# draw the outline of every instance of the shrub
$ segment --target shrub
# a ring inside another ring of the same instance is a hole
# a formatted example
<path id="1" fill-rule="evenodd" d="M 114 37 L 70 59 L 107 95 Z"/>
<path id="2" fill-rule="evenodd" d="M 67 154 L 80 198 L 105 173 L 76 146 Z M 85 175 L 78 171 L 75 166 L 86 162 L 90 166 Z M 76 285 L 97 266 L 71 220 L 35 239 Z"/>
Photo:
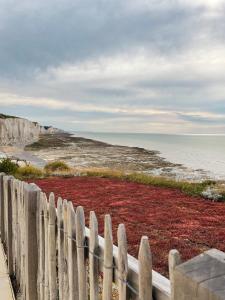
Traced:
<path id="1" fill-rule="evenodd" d="M 47 173 L 55 172 L 58 171 L 69 171 L 70 169 L 70 168 L 65 162 L 61 161 L 53 161 L 55 162 L 51 162 L 47 164 L 46 165 L 44 168 Z"/>
<path id="2" fill-rule="evenodd" d="M 39 178 L 44 176 L 44 174 L 42 170 L 36 167 L 29 165 L 30 166 L 19 167 L 16 173 L 16 177 L 21 178 L 19 179 L 27 178 L 25 179 L 30 179 Z"/>
<path id="3" fill-rule="evenodd" d="M 8 158 L 2 158 L 4 159 L 0 160 L 0 172 L 4 172 L 6 174 L 14 175 L 18 169 L 19 168 L 18 164 L 17 164 L 10 159 Z"/>

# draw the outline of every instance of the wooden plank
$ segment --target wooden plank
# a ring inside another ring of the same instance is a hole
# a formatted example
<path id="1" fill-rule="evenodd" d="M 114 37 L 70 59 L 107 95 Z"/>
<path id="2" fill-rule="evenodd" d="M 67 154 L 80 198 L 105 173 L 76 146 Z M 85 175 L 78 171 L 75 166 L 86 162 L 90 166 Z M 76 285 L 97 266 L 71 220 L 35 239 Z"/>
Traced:
<path id="1" fill-rule="evenodd" d="M 26 224 L 25 247 L 26 251 L 25 258 L 25 264 L 26 268 L 25 271 L 26 293 L 26 300 L 38 300 L 37 287 L 38 260 L 37 237 L 37 203 L 40 198 L 40 190 L 37 186 L 33 185 L 25 185 L 25 220 Z"/>
<path id="2" fill-rule="evenodd" d="M 68 299 L 69 295 L 69 291 L 68 274 L 68 237 L 67 239 L 68 231 L 68 227 L 67 212 L 67 208 L 68 204 L 67 200 L 63 200 L 63 214 L 64 232 L 64 250 L 63 248 L 64 254 L 64 266 L 63 289 L 63 299 Z"/>
<path id="3" fill-rule="evenodd" d="M 8 217 L 8 176 L 3 176 L 3 182 L 4 204 L 4 237 L 3 244 L 6 248 L 8 243 L 7 239 L 8 235 Z"/>
<path id="4" fill-rule="evenodd" d="M 59 300 L 63 300 L 63 284 L 64 266 L 63 245 L 64 245 L 63 220 L 63 203 L 61 198 L 58 198 L 57 205 L 57 218 L 58 236 L 57 235 L 58 242 L 57 240 L 58 246 L 58 274 L 59 296 Z"/>
<path id="5" fill-rule="evenodd" d="M 13 178 L 12 176 L 8 176 L 6 180 L 7 182 L 7 212 L 6 210 L 7 218 L 7 226 L 6 224 L 7 230 L 7 257 L 8 271 L 10 276 L 12 276 L 14 272 L 13 271 L 13 241 L 12 243 L 13 237 L 12 216 L 12 186 Z"/>
<path id="6" fill-rule="evenodd" d="M 110 215 L 105 215 L 104 228 L 104 237 L 105 241 L 104 248 L 104 257 L 103 278 L 103 299 L 106 300 L 111 300 L 112 296 L 112 289 L 113 269 L 113 247 L 112 226 L 111 219 Z"/>
<path id="7" fill-rule="evenodd" d="M 78 287 L 79 293 L 79 300 L 86 300 L 87 298 L 87 286 L 86 267 L 85 254 L 84 250 L 85 236 L 85 221 L 83 207 L 79 206 L 76 211 L 76 233 L 77 249 L 78 269 L 78 281 L 79 289 Z"/>
<path id="8" fill-rule="evenodd" d="M 18 240 L 17 246 L 18 256 L 18 271 L 19 275 L 18 280 L 20 288 L 21 295 L 24 295 L 25 291 L 24 281 L 24 277 L 25 271 L 24 272 L 25 259 L 24 240 L 24 227 L 25 222 L 24 217 L 25 219 L 24 211 L 24 207 L 23 186 L 23 182 L 19 180 L 18 185 Z"/>
<path id="9" fill-rule="evenodd" d="M 40 240 L 39 249 L 40 247 L 39 254 L 39 292 L 40 300 L 44 300 L 45 284 L 44 286 L 45 272 L 45 231 L 44 220 L 45 222 L 44 215 L 44 206 L 45 196 L 42 191 L 40 198 L 39 215 L 39 242 Z"/>
<path id="10" fill-rule="evenodd" d="M 15 300 L 14 294 L 10 278 L 8 272 L 7 262 L 3 247 L 2 243 L 0 241 L 0 296 L 1 300 Z"/>
<path id="11" fill-rule="evenodd" d="M 3 189 L 4 189 L 3 183 L 3 179 L 4 173 L 0 173 L 0 226 L 1 240 L 4 241 L 5 239 L 5 233 L 4 226 L 5 228 L 4 211 L 4 193 Z"/>
<path id="12" fill-rule="evenodd" d="M 127 280 L 128 268 L 127 249 L 127 243 L 126 232 L 124 224 L 120 224 L 118 228 L 117 236 L 118 242 L 118 264 L 119 290 L 119 300 L 126 300 L 127 298 L 127 286 L 126 284 Z"/>
<path id="13" fill-rule="evenodd" d="M 48 253 L 48 260 L 49 264 L 48 268 L 49 272 L 49 290 L 50 300 L 55 300 L 57 299 L 56 278 L 56 216 L 55 201 L 55 197 L 53 193 L 51 193 L 49 197 L 49 213 L 48 234 L 48 248 L 49 246 Z"/>
<path id="14" fill-rule="evenodd" d="M 20 285 L 21 293 L 25 298 L 25 208 L 24 191 L 25 183 L 21 181 L 20 184 L 20 202 L 21 206 L 20 217 L 20 242 L 21 256 L 20 265 L 21 269 L 20 276 Z"/>
<path id="15" fill-rule="evenodd" d="M 139 267 L 139 298 L 143 300 L 151 300 L 152 298 L 152 260 L 148 237 L 144 236 L 143 236 L 141 240 L 138 257 Z"/>
<path id="16" fill-rule="evenodd" d="M 68 269 L 69 289 L 69 300 L 75 300 L 79 298 L 78 283 L 78 275 L 77 258 L 76 237 L 76 217 L 72 202 L 68 202 L 68 211 L 67 209 L 68 216 Z"/>
<path id="17" fill-rule="evenodd" d="M 213 300 L 220 300 L 225 299 L 225 288 L 224 290 L 225 282 L 225 253 L 216 249 L 212 249 L 201 254 L 187 261 L 176 266 L 174 272 L 174 299 L 178 300 L 183 299 L 189 299 L 204 300 L 208 299 Z"/>
<path id="18" fill-rule="evenodd" d="M 13 178 L 11 184 L 11 193 L 12 203 L 11 201 L 12 207 L 12 258 L 13 270 L 13 274 L 16 275 L 16 250 L 17 252 L 16 245 L 16 241 L 18 236 L 17 233 L 17 222 L 16 217 L 17 207 L 16 190 L 16 179 Z"/>
<path id="19" fill-rule="evenodd" d="M 44 194 L 43 204 L 44 206 L 44 228 L 45 234 L 44 232 L 45 244 L 45 260 L 44 285 L 44 298 L 45 300 L 49 300 L 50 296 L 49 291 L 49 279 L 48 260 L 48 231 L 49 213 L 49 204 L 46 195 Z"/>
<path id="20" fill-rule="evenodd" d="M 171 288 L 171 300 L 174 300 L 174 289 L 175 285 L 174 278 L 174 271 L 177 265 L 178 266 L 181 262 L 181 258 L 180 254 L 177 250 L 173 249 L 171 251 L 170 249 L 168 261 L 169 269 L 170 284 Z"/>
<path id="21" fill-rule="evenodd" d="M 97 256 L 99 255 L 98 250 L 99 245 L 98 240 L 98 222 L 96 217 L 95 212 L 91 211 L 90 214 L 90 221 L 89 225 L 90 229 L 89 250 L 89 270 L 90 290 L 90 300 L 98 300 L 99 298 L 99 273 L 98 260 Z"/>

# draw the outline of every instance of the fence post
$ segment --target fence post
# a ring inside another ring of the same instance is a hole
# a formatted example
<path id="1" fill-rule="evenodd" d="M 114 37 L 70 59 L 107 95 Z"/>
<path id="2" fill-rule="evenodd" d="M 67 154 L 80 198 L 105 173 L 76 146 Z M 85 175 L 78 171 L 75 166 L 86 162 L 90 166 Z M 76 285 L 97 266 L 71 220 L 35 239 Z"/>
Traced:
<path id="1" fill-rule="evenodd" d="M 89 254 L 89 261 L 90 269 L 89 273 L 90 283 L 90 300 L 98 300 L 99 298 L 99 294 L 98 296 L 99 290 L 98 291 L 99 286 L 98 282 L 99 280 L 98 276 L 99 278 L 98 258 L 95 256 L 98 255 L 98 248 L 99 244 L 98 237 L 98 222 L 95 214 L 93 210 L 90 213 L 90 225 L 89 223 L 90 231 Z"/>
<path id="2" fill-rule="evenodd" d="M 77 259 L 76 238 L 76 226 L 75 224 L 76 218 L 72 202 L 69 202 L 68 205 L 68 211 L 67 209 L 68 215 L 68 271 L 69 291 L 69 295 L 68 299 L 70 300 L 74 300 L 78 299 L 79 295 L 78 290 L 78 280 L 77 276 L 78 272 L 77 263 Z"/>
<path id="3" fill-rule="evenodd" d="M 49 214 L 49 204 L 47 199 L 46 194 L 43 194 L 44 198 L 43 198 L 44 216 L 44 226 L 45 250 L 45 265 L 44 284 L 44 298 L 45 300 L 49 300 L 49 281 L 48 258 L 48 232 Z"/>
<path id="4" fill-rule="evenodd" d="M 126 230 L 124 224 L 120 224 L 118 228 L 117 236 L 118 242 L 118 265 L 119 285 L 119 300 L 126 300 L 127 298 L 127 288 L 126 284 L 128 271 L 128 267 L 127 250 L 127 245 Z"/>
<path id="5" fill-rule="evenodd" d="M 37 229 L 37 220 L 38 216 L 37 209 L 38 202 L 40 199 L 40 190 L 36 185 L 25 184 L 24 190 L 25 202 L 25 272 L 26 294 L 26 300 L 38 300 L 37 286 L 38 264 L 38 245 L 37 240 L 38 242 Z"/>
<path id="6" fill-rule="evenodd" d="M 39 216 L 39 260 L 39 292 L 40 300 L 44 300 L 45 299 L 44 296 L 45 288 L 44 290 L 45 271 L 45 235 L 44 216 L 44 206 L 45 196 L 43 192 L 42 192 L 40 197 Z"/>
<path id="7" fill-rule="evenodd" d="M 17 205 L 17 195 L 16 191 L 17 187 L 17 180 L 15 179 L 13 179 L 11 185 L 12 204 L 12 246 L 13 272 L 17 279 L 17 246 L 16 248 L 18 235 L 17 229 L 18 227 L 17 212 L 18 212 Z"/>
<path id="8" fill-rule="evenodd" d="M 105 215 L 104 234 L 105 243 L 104 246 L 104 256 L 103 277 L 103 299 L 106 300 L 111 300 L 112 296 L 112 287 L 113 267 L 113 247 L 112 226 L 111 219 L 110 215 Z"/>
<path id="9" fill-rule="evenodd" d="M 56 283 L 56 215 L 55 202 L 55 198 L 53 193 L 51 193 L 49 197 L 49 214 L 48 235 L 48 243 L 49 249 L 48 253 L 49 269 L 49 284 L 50 300 L 56 300 L 57 298 Z"/>
<path id="10" fill-rule="evenodd" d="M 57 221 L 58 235 L 57 239 L 58 239 L 58 276 L 59 294 L 59 300 L 63 300 L 63 282 L 64 266 L 63 261 L 64 263 L 63 248 L 63 244 L 64 234 L 63 229 L 64 231 L 63 222 L 63 205 L 62 198 L 59 197 L 57 203 Z"/>
<path id="11" fill-rule="evenodd" d="M 79 206 L 76 211 L 76 234 L 77 248 L 78 268 L 78 274 L 79 294 L 79 300 L 86 300 L 87 298 L 87 292 L 86 271 L 86 266 L 84 249 L 85 235 L 85 221 L 83 207 Z"/>
<path id="12" fill-rule="evenodd" d="M 174 279 L 174 271 L 176 267 L 177 266 L 181 263 L 181 259 L 180 254 L 177 250 L 173 249 L 169 251 L 169 275 L 170 279 L 171 293 L 171 300 L 174 300 L 174 288 L 175 284 Z"/>
<path id="13" fill-rule="evenodd" d="M 146 300 L 152 300 L 152 261 L 151 252 L 149 244 L 148 237 L 144 236 L 141 239 L 141 243 L 140 245 L 138 257 L 139 269 L 139 299 Z"/>
<path id="14" fill-rule="evenodd" d="M 221 251 L 215 249 L 211 249 L 187 261 L 176 266 L 174 270 L 174 300 L 187 300 L 191 299 L 202 300 L 225 300 L 225 288 L 224 290 L 225 283 L 225 253 Z"/>
<path id="15" fill-rule="evenodd" d="M 12 237 L 13 232 L 12 223 L 12 188 L 11 188 L 13 181 L 13 177 L 11 176 L 7 176 L 5 180 L 6 180 L 6 185 L 7 201 L 6 210 L 7 222 L 6 226 L 7 230 L 6 229 L 7 235 L 7 240 L 6 238 L 7 244 L 7 253 L 8 267 L 8 271 L 10 276 L 13 275 L 13 244 L 12 240 L 13 236 Z"/>
<path id="16" fill-rule="evenodd" d="M 4 173 L 0 173 L 0 225 L 1 241 L 3 242 L 5 240 L 4 229 L 4 200 L 3 183 L 3 179 Z"/>
<path id="17" fill-rule="evenodd" d="M 67 200 L 64 199 L 63 202 L 63 215 L 64 241 L 64 249 L 63 247 L 64 254 L 63 259 L 64 257 L 64 261 L 63 268 L 64 266 L 63 281 L 63 300 L 66 299 L 68 299 L 69 292 L 68 275 L 68 236 L 67 238 L 68 232 L 68 223 L 67 216 L 68 204 Z"/>

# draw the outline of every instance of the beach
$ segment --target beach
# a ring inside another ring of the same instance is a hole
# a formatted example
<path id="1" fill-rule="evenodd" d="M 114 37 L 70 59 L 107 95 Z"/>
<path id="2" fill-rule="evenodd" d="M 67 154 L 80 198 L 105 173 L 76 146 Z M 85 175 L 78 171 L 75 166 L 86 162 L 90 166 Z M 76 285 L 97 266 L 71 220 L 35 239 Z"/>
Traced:
<path id="1" fill-rule="evenodd" d="M 172 162 L 164 158 L 160 152 L 156 150 L 150 150 L 140 147 L 135 147 L 112 144 L 64 132 L 60 132 L 58 133 L 41 135 L 39 141 L 33 143 L 24 147 L 18 146 L 14 146 L 0 147 L 0 152 L 5 152 L 10 156 L 17 157 L 21 159 L 25 159 L 36 166 L 42 167 L 48 162 L 56 160 L 62 160 L 66 162 L 72 167 L 78 170 L 83 170 L 91 168 L 103 168 L 119 170 L 127 172 L 141 172 L 152 175 L 169 177 L 177 180 L 198 181 L 206 180 L 211 178 L 209 173 L 203 169 L 194 169 L 181 164 Z"/>

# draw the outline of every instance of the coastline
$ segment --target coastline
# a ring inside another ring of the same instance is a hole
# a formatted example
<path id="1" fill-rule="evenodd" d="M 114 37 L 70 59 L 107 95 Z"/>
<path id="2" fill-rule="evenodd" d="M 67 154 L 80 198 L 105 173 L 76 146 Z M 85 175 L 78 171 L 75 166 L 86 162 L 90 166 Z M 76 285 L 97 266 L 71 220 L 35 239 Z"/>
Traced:
<path id="1" fill-rule="evenodd" d="M 143 148 L 115 145 L 79 136 L 66 132 L 57 132 L 59 133 L 41 135 L 38 141 L 24 147 L 16 146 L 0 147 L 0 151 L 9 153 L 12 156 L 29 161 L 36 166 L 43 167 L 47 162 L 57 160 L 62 160 L 69 164 L 72 168 L 83 170 L 93 168 L 114 169 L 129 172 L 138 172 L 157 176 L 161 176 L 178 180 L 184 180 L 192 182 L 196 182 L 210 179 L 209 173 L 201 169 L 195 170 L 186 167 L 181 164 L 177 164 L 170 162 L 161 156 L 160 151 L 148 150 Z"/>

